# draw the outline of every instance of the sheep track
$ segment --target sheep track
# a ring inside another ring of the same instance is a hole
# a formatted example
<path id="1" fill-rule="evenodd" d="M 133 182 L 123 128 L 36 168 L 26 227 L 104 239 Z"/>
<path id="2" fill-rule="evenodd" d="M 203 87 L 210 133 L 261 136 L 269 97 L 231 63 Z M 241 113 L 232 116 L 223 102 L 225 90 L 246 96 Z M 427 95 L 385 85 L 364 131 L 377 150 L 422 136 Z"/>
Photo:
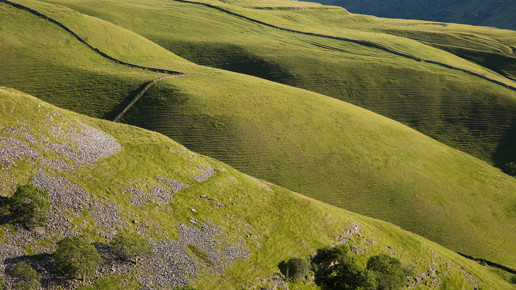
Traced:
<path id="1" fill-rule="evenodd" d="M 90 44 L 71 29 L 66 26 L 60 22 L 38 11 L 28 7 L 21 4 L 15 3 L 8 0 L 0 0 L 0 3 L 5 3 L 19 9 L 24 10 L 44 19 L 49 21 L 57 25 L 72 35 L 81 42 L 86 45 L 91 49 L 101 56 L 117 63 L 123 65 L 131 67 L 150 71 L 155 72 L 166 74 L 188 76 L 180 72 L 169 70 L 149 67 L 128 63 L 110 56 Z"/>
<path id="2" fill-rule="evenodd" d="M 185 77 L 186 75 L 181 74 L 178 74 L 174 75 L 170 75 L 161 77 L 153 80 L 146 85 L 135 97 L 122 111 L 122 112 L 117 115 L 113 120 L 113 122 L 118 122 L 123 115 L 142 97 L 149 88 L 157 82 L 166 79 L 176 78 L 181 77 Z"/>
<path id="3" fill-rule="evenodd" d="M 505 83 L 468 70 L 435 61 L 424 59 L 411 55 L 400 52 L 394 50 L 373 42 L 340 37 L 302 31 L 281 27 L 258 20 L 236 13 L 214 5 L 200 2 L 184 0 L 171 0 L 176 2 L 199 5 L 214 9 L 233 16 L 255 23 L 265 26 L 280 30 L 294 33 L 331 39 L 343 41 L 357 44 L 378 49 L 402 57 L 414 60 L 420 62 L 424 62 L 436 65 L 453 70 L 460 71 L 483 79 L 504 87 L 513 91 L 516 91 L 516 87 L 509 85 Z"/>

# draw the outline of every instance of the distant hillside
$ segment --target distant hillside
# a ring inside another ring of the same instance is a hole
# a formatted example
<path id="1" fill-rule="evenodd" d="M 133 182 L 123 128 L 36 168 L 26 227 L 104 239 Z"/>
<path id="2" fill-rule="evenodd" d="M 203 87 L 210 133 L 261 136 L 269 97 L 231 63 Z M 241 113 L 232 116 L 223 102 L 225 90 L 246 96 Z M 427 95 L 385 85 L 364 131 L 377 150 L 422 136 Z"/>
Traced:
<path id="1" fill-rule="evenodd" d="M 404 57 L 369 46 L 310 35 L 293 33 L 259 24 L 213 8 L 191 3 L 174 1 L 166 2 L 147 0 L 148 5 L 135 7 L 130 4 L 104 3 L 110 9 L 100 9 L 90 1 L 47 0 L 116 24 L 145 37 L 180 56 L 196 63 L 251 75 L 330 96 L 370 110 L 407 125 L 441 142 L 472 155 L 500 168 L 511 162 L 516 162 L 516 152 L 510 149 L 516 145 L 516 127 L 514 117 L 516 110 L 516 92 L 459 71 Z M 513 49 L 516 45 L 516 31 L 451 24 L 441 24 L 419 21 L 394 20 L 351 14 L 339 7 L 318 6 L 304 9 L 285 9 L 274 6 L 262 7 L 263 2 L 272 5 L 270 1 L 206 1 L 223 9 L 279 27 L 374 43 L 403 54 L 467 70 L 516 87 L 516 56 Z M 187 12 L 197 20 L 193 22 L 183 17 Z M 70 26 L 82 29 L 77 24 L 70 21 Z M 159 11 L 153 8 L 159 5 L 164 6 Z M 38 2 L 24 0 L 32 5 Z M 291 1 L 290 6 L 299 3 Z"/>
<path id="2" fill-rule="evenodd" d="M 431 21 L 448 22 L 495 27 L 516 30 L 516 0 L 441 0 L 437 1 L 427 0 L 364 0 L 360 1 L 352 0 L 308 0 L 311 2 L 317 2 L 323 4 L 341 6 L 353 13 L 367 14 L 381 17 L 426 20 Z"/>

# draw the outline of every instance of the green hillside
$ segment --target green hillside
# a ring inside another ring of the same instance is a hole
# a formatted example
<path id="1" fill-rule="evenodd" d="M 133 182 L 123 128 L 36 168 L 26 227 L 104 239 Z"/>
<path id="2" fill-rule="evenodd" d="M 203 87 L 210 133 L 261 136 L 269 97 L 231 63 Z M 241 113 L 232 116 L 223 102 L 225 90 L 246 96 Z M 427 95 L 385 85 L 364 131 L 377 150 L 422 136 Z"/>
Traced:
<path id="1" fill-rule="evenodd" d="M 94 45 L 112 56 L 140 64 L 188 73 L 188 78 L 164 80 L 156 84 L 123 118 L 125 122 L 163 133 L 194 151 L 219 159 L 244 172 L 340 207 L 394 223 L 452 249 L 514 267 L 516 232 L 515 226 L 516 180 L 484 162 L 446 146 L 401 124 L 366 110 L 327 96 L 249 76 L 196 65 L 184 60 L 137 34 L 116 25 L 128 22 L 129 17 L 122 14 L 108 22 L 58 6 L 36 1 L 22 2 L 60 20 Z M 28 92 L 41 99 L 91 116 L 107 118 L 114 117 L 144 85 L 162 75 L 124 66 L 105 60 L 55 25 L 31 14 L 1 3 L 0 41 L 3 51 L 0 62 L 7 65 L 8 73 L 0 75 L 0 84 Z M 321 51 L 317 47 L 307 43 L 299 49 L 300 37 L 239 20 L 229 23 L 226 14 L 192 5 L 164 1 L 155 6 L 140 2 L 136 10 L 143 15 L 149 10 L 171 14 L 180 19 L 160 22 L 154 29 L 172 37 L 164 32 L 171 22 L 185 26 L 177 34 L 219 26 L 250 34 L 245 42 L 257 44 L 255 50 L 270 54 L 264 35 L 284 45 L 284 49 L 298 49 L 306 55 Z M 510 108 L 513 96 L 510 91 L 495 84 L 424 63 L 419 63 L 376 50 L 360 48 L 365 55 L 355 55 L 358 67 L 364 67 L 363 75 L 373 85 L 377 80 L 367 73 L 381 68 L 363 65 L 374 56 L 396 71 L 410 70 L 403 76 L 417 75 L 437 82 L 450 80 L 459 92 L 474 85 L 481 92 L 491 91 L 505 107 Z M 120 5 L 117 10 L 104 6 L 103 12 L 131 10 L 130 3 L 112 1 Z M 133 23 L 150 28 L 150 18 L 131 17 Z M 233 36 L 221 29 L 219 34 L 221 43 L 231 43 Z M 187 17 L 213 20 L 209 25 L 188 21 Z M 333 54 L 324 55 L 331 63 Z M 333 84 L 330 78 L 324 87 L 329 87 Z M 305 67 L 317 67 L 305 61 Z M 509 119 L 512 114 L 498 114 Z M 272 66 L 271 75 L 279 72 Z M 232 51 L 238 51 L 238 47 L 231 46 Z"/>
<path id="2" fill-rule="evenodd" d="M 87 282 L 103 289 L 109 285 L 117 289 L 182 286 L 190 284 L 201 289 L 230 289 L 255 286 L 265 286 L 270 282 L 279 262 L 292 256 L 307 257 L 318 248 L 333 243 L 347 243 L 357 251 L 356 260 L 363 265 L 367 258 L 378 253 L 387 253 L 400 259 L 404 266 L 414 269 L 409 281 L 413 286 L 472 287 L 507 289 L 512 286 L 486 267 L 462 257 L 434 243 L 389 224 L 342 210 L 247 176 L 216 160 L 198 155 L 160 134 L 129 126 L 86 117 L 60 109 L 12 89 L 0 88 L 0 152 L 1 168 L 0 197 L 4 199 L 12 194 L 17 184 L 33 183 L 49 191 L 52 204 L 47 225 L 31 231 L 8 223 L 0 223 L 0 277 L 8 290 L 14 281 L 7 273 L 17 262 L 24 261 L 34 267 L 42 276 L 42 286 L 48 288 L 60 286 L 67 289 L 81 286 L 81 282 L 62 278 L 56 270 L 51 256 L 57 240 L 70 235 L 85 234 L 96 244 L 104 260 L 95 277 Z M 114 260 L 105 249 L 107 241 L 120 229 L 131 229 L 140 233 L 153 246 L 156 257 L 144 258 L 135 264 Z"/>
<path id="3" fill-rule="evenodd" d="M 488 0 L 448 1 L 431 1 L 427 0 L 411 1 L 383 1 L 373 0 L 363 1 L 341 0 L 317 0 L 316 2 L 328 5 L 335 5 L 343 7 L 354 13 L 374 15 L 381 17 L 426 20 L 432 21 L 462 23 L 466 24 L 486 26 L 491 26 L 508 29 L 516 30 L 516 21 L 513 16 L 516 9 L 516 1 L 511 0 L 505 1 Z"/>
<path id="4" fill-rule="evenodd" d="M 292 33 L 253 23 L 215 9 L 194 4 L 171 1 L 167 2 L 148 0 L 143 7 L 140 2 L 107 1 L 105 9 L 100 9 L 90 1 L 70 1 L 51 0 L 87 14 L 102 18 L 146 37 L 175 53 L 196 63 L 238 72 L 313 91 L 351 103 L 399 121 L 437 140 L 503 169 L 508 163 L 516 161 L 516 153 L 510 149 L 516 147 L 516 131 L 515 127 L 516 93 L 468 74 L 398 56 L 378 49 L 342 41 Z M 282 9 L 259 1 L 254 3 L 205 1 L 233 12 L 277 26 L 303 31 L 373 42 L 393 50 L 419 58 L 435 61 L 474 72 L 515 87 L 516 57 L 514 52 L 516 32 L 456 25 L 442 28 L 434 23 L 392 20 L 350 14 L 343 9 L 320 6 L 314 6 L 302 9 Z"/>

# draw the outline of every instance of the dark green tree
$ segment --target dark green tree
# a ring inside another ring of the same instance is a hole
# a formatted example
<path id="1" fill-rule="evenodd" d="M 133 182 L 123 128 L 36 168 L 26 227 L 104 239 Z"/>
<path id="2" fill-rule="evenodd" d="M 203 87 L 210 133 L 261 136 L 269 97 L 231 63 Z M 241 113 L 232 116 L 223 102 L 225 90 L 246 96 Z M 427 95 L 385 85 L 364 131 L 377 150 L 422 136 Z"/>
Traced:
<path id="1" fill-rule="evenodd" d="M 367 269 L 375 273 L 378 283 L 378 289 L 399 289 L 407 284 L 407 281 L 402 265 L 399 260 L 395 258 L 385 254 L 382 254 L 371 257 L 368 261 L 367 264 Z"/>
<path id="2" fill-rule="evenodd" d="M 299 258 L 293 257 L 295 258 L 290 258 L 287 262 L 283 261 L 278 265 L 279 270 L 288 280 L 293 281 L 298 281 L 302 280 L 309 274 L 310 268 L 310 264 L 306 260 Z"/>
<path id="3" fill-rule="evenodd" d="M 374 273 L 366 269 L 364 270 L 357 266 L 354 260 L 349 254 L 349 248 L 343 245 L 332 248 L 328 247 L 318 250 L 317 253 L 313 259 L 313 267 L 315 271 L 315 282 L 319 285 L 326 289 L 376 289 L 378 285 Z"/>
<path id="4" fill-rule="evenodd" d="M 21 223 L 28 227 L 39 226 L 44 226 L 48 218 L 48 213 L 51 203 L 49 199 L 49 194 L 46 190 L 37 188 L 31 184 L 19 186 L 13 195 L 9 200 L 9 207 L 13 221 Z"/>
<path id="5" fill-rule="evenodd" d="M 18 281 L 14 287 L 16 289 L 26 289 L 28 290 L 33 289 L 37 289 L 41 286 L 40 281 L 40 275 L 29 265 L 24 262 L 20 262 L 8 273 Z"/>
<path id="6" fill-rule="evenodd" d="M 503 171 L 509 175 L 514 176 L 516 177 L 516 162 L 510 162 L 506 164 L 505 163 L 504 169 Z"/>
<path id="7" fill-rule="evenodd" d="M 149 241 L 136 232 L 132 232 L 125 230 L 118 232 L 115 236 L 110 242 L 110 244 L 114 252 L 123 259 L 128 260 L 135 260 L 139 258 L 144 256 L 148 256 L 153 254 L 153 248 Z"/>
<path id="8" fill-rule="evenodd" d="M 54 260 L 62 272 L 73 277 L 82 277 L 83 281 L 85 281 L 87 277 L 95 273 L 97 268 L 102 262 L 102 260 L 96 249 L 85 236 L 75 236 L 73 237 L 67 237 L 61 240 L 57 244 L 57 249 L 54 255 Z"/>

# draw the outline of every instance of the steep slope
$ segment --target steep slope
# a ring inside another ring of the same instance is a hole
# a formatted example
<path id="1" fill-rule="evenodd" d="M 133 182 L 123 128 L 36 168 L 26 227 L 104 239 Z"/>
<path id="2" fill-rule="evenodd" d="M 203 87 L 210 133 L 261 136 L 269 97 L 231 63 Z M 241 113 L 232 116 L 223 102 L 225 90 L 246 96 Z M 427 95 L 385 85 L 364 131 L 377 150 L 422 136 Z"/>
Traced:
<path id="1" fill-rule="evenodd" d="M 138 64 L 171 69 L 187 73 L 188 78 L 160 81 L 122 118 L 127 122 L 161 132 L 178 140 L 189 148 L 222 160 L 248 173 L 338 206 L 392 222 L 458 251 L 498 262 L 513 267 L 516 236 L 514 225 L 514 210 L 516 181 L 484 163 L 461 152 L 456 151 L 396 122 L 346 103 L 317 94 L 252 77 L 194 65 L 183 60 L 145 39 L 110 24 L 52 5 L 42 3 L 38 5 L 73 24 L 73 28 L 96 46 L 122 59 L 139 59 Z M 2 18 L 10 30 L 2 30 L 2 37 L 10 40 L 1 44 L 7 47 L 13 43 L 20 45 L 5 57 L 11 71 L 19 76 L 27 75 L 33 67 L 18 65 L 28 61 L 35 67 L 60 59 L 61 52 L 68 57 L 65 43 L 58 41 L 54 50 L 29 50 L 51 34 L 54 39 L 68 38 L 66 31 L 53 29 L 54 25 L 33 15 L 3 6 L 7 14 L 26 26 L 13 25 L 8 18 Z M 80 111 L 88 111 L 90 115 L 102 117 L 104 112 L 86 102 L 102 101 L 98 96 L 109 98 L 102 86 L 88 86 L 87 80 L 79 79 L 73 74 L 61 74 L 57 63 L 53 71 L 42 71 L 40 81 L 31 81 L 30 85 L 35 95 L 72 108 L 75 91 L 84 87 L 91 90 L 84 98 Z M 77 46 L 63 68 L 82 66 L 96 73 L 108 70 L 113 64 L 97 58 L 93 51 Z M 129 99 L 132 95 L 127 93 L 127 87 L 106 78 L 106 87 Z M 21 77 L 13 78 L 2 75 L 2 83 L 23 89 L 27 82 Z M 134 69 L 149 79 L 141 78 L 141 86 L 160 75 Z M 55 82 L 77 81 L 78 87 L 54 87 Z M 17 28 L 27 34 L 34 33 L 35 37 L 18 38 Z M 109 36 L 120 34 L 117 39 L 92 33 L 101 30 Z M 134 50 L 124 50 L 130 44 L 134 45 Z M 97 61 L 81 62 L 89 57 Z"/>
<path id="2" fill-rule="evenodd" d="M 308 256 L 318 248 L 331 243 L 348 243 L 357 251 L 356 258 L 363 264 L 369 256 L 379 253 L 388 253 L 414 269 L 409 281 L 414 286 L 478 287 L 506 289 L 512 286 L 478 263 L 465 259 L 436 244 L 386 223 L 361 216 L 330 206 L 247 176 L 218 161 L 195 154 L 162 135 L 125 125 L 89 118 L 54 107 L 37 99 L 10 89 L 0 88 L 0 191 L 2 198 L 9 197 L 17 184 L 32 183 L 49 191 L 52 204 L 49 221 L 46 226 L 33 231 L 5 223 L 5 215 L 0 226 L 0 276 L 8 289 L 14 281 L 6 274 L 19 260 L 31 264 L 42 276 L 43 286 L 73 288 L 83 284 L 76 281 L 63 279 L 57 271 L 51 255 L 57 240 L 70 235 L 85 234 L 95 242 L 105 261 L 91 283 L 97 280 L 105 286 L 115 282 L 117 287 L 174 287 L 192 284 L 202 289 L 227 289 L 265 285 L 274 272 L 279 261 L 294 256 Z M 121 228 L 136 230 L 153 245 L 156 257 L 145 258 L 136 265 L 111 258 L 106 242 Z"/>
<path id="3" fill-rule="evenodd" d="M 166 48 L 196 63 L 252 75 L 320 93 L 355 104 L 406 124 L 435 139 L 501 168 L 516 160 L 516 155 L 505 149 L 516 146 L 515 116 L 516 106 L 516 92 L 492 84 L 476 76 L 431 63 L 416 61 L 412 58 L 427 60 L 466 70 L 515 87 L 513 61 L 516 57 L 513 50 L 516 32 L 458 26 L 439 32 L 452 39 L 447 43 L 432 40 L 432 31 L 439 31 L 440 27 L 422 22 L 398 22 L 363 16 L 351 15 L 343 9 L 316 6 L 305 9 L 264 9 L 262 1 L 257 4 L 240 1 L 235 5 L 214 1 L 204 1 L 231 12 L 226 12 L 186 1 L 172 1 L 166 2 L 147 0 L 142 8 L 140 3 L 110 1 L 106 3 L 108 9 L 99 9 L 89 1 L 68 1 L 52 0 L 52 1 L 110 21 L 145 36 Z M 290 32 L 246 20 L 229 13 L 236 13 L 282 28 L 374 43 L 409 57 L 405 57 L 372 47 L 340 40 Z M 477 46 L 487 46 L 504 52 L 488 55 L 499 59 L 497 63 L 475 60 Z M 461 31 L 467 31 L 471 36 L 468 41 L 459 42 L 453 39 Z M 454 49 L 441 50 L 452 41 Z M 478 62 L 467 61 L 452 52 Z M 191 21 L 185 15 L 189 15 L 197 21 Z M 33 0 L 24 2 L 38 5 Z M 153 25 L 140 25 L 144 21 Z M 135 8 L 139 13 L 133 16 Z"/>
<path id="4" fill-rule="evenodd" d="M 516 9 L 516 1 L 511 0 L 507 1 L 488 0 L 488 1 L 471 0 L 465 1 L 456 0 L 452 1 L 433 1 L 425 0 L 411 1 L 407 0 L 401 1 L 386 1 L 370 0 L 364 1 L 342 0 L 316 0 L 315 2 L 330 5 L 335 5 L 343 7 L 354 13 L 367 14 L 391 18 L 417 19 L 424 20 L 444 22 L 450 22 L 503 28 L 516 30 L 516 21 L 513 16 Z"/>

